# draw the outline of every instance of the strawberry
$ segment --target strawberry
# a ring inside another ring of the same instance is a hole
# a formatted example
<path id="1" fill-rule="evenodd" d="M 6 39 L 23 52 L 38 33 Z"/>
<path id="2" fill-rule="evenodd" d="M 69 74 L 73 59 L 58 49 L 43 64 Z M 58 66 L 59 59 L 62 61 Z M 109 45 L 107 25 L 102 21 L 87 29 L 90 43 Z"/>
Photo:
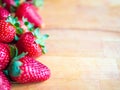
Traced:
<path id="1" fill-rule="evenodd" d="M 30 56 L 34 58 L 35 58 L 42 55 L 43 52 L 43 54 L 46 53 L 46 49 L 44 40 L 49 37 L 48 36 L 47 34 L 46 34 L 42 36 L 39 34 L 39 29 L 38 28 L 34 31 L 34 35 L 32 32 L 27 32 L 23 34 L 22 34 L 20 38 L 16 44 L 17 48 L 18 48 L 19 54 L 23 52 L 28 52 L 28 56 Z"/>
<path id="2" fill-rule="evenodd" d="M 5 69 L 8 64 L 10 61 L 10 50 L 8 45 L 6 44 L 0 43 L 0 70 L 1 70 Z"/>
<path id="3" fill-rule="evenodd" d="M 0 90 L 11 90 L 11 84 L 3 73 L 4 72 L 0 71 Z"/>
<path id="4" fill-rule="evenodd" d="M 48 67 L 32 58 L 28 56 L 25 56 L 25 53 L 20 54 L 19 56 L 17 56 L 14 58 L 13 59 L 8 68 L 8 72 L 12 80 L 18 83 L 28 83 L 35 82 L 39 82 L 47 80 L 50 76 L 50 71 Z"/>
<path id="5" fill-rule="evenodd" d="M 18 21 L 17 23 L 17 18 L 15 18 L 11 16 L 10 16 L 6 19 L 8 20 L 0 20 L 0 41 L 4 43 L 8 43 L 12 41 L 14 38 L 17 32 L 18 33 L 22 33 L 23 29 L 19 27 L 20 26 Z"/>
<path id="6" fill-rule="evenodd" d="M 6 20 L 7 18 L 10 14 L 5 8 L 1 7 L 0 8 L 0 20 Z"/>
<path id="7" fill-rule="evenodd" d="M 38 14 L 36 8 L 35 10 L 36 7 L 35 6 L 31 4 L 26 2 L 27 3 L 22 3 L 18 8 L 16 11 L 16 16 L 21 19 L 23 17 L 27 18 L 29 22 L 33 23 L 35 27 L 40 27 L 40 28 L 44 27 L 44 23 L 41 16 Z"/>
<path id="8" fill-rule="evenodd" d="M 14 25 L 13 27 L 10 23 L 3 21 L 5 20 L 0 20 L 0 33 L 1 31 L 0 36 L 0 41 L 3 42 L 7 43 L 12 41 L 13 40 L 15 35 L 15 30 L 16 32 Z"/>

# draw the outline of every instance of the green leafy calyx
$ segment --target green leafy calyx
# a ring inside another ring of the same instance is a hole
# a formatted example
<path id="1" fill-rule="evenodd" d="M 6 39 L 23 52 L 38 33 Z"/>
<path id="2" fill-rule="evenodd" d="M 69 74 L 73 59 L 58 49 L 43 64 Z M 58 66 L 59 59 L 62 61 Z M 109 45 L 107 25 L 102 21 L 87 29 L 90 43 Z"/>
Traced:
<path id="1" fill-rule="evenodd" d="M 6 21 L 7 22 L 8 22 L 13 25 L 16 29 L 16 33 L 18 34 L 22 34 L 23 32 L 23 30 L 20 26 L 20 22 L 19 22 L 17 17 L 9 16 L 8 17 Z"/>
<path id="2" fill-rule="evenodd" d="M 36 28 L 33 33 L 33 34 L 36 38 L 36 41 L 35 42 L 40 45 L 42 49 L 42 53 L 45 54 L 47 51 L 45 44 L 45 40 L 50 36 L 47 34 L 41 35 L 40 33 L 40 29 L 38 28 Z"/>
<path id="3" fill-rule="evenodd" d="M 23 64 L 19 61 L 16 61 L 12 63 L 10 68 L 10 72 L 9 70 L 11 76 L 12 76 L 16 77 L 20 75 L 21 73 L 20 66 Z"/>
<path id="4" fill-rule="evenodd" d="M 9 45 L 10 49 L 10 55 L 12 59 L 18 55 L 18 51 L 15 45 Z"/>
<path id="5" fill-rule="evenodd" d="M 7 69 L 9 74 L 11 75 L 9 76 L 13 76 L 16 77 L 20 75 L 22 71 L 20 68 L 20 67 L 22 64 L 23 63 L 19 60 L 24 57 L 27 53 L 24 53 L 24 52 L 19 55 L 18 54 L 18 49 L 13 45 L 9 45 L 10 49 L 10 52 L 12 60 L 9 65 L 8 69 Z"/>
<path id="6" fill-rule="evenodd" d="M 13 58 L 10 64 L 8 69 L 9 71 L 10 76 L 12 76 L 16 77 L 20 75 L 22 71 L 20 68 L 21 65 L 22 67 L 22 62 L 19 61 L 19 59 L 24 57 L 27 53 L 23 53 Z"/>

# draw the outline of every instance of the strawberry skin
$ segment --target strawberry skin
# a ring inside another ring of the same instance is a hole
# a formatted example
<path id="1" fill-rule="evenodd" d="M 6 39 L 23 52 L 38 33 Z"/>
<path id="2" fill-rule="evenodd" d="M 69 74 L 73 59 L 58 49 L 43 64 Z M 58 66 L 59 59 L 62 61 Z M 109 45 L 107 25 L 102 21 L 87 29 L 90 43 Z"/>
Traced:
<path id="1" fill-rule="evenodd" d="M 0 71 L 0 90 L 11 90 L 11 85 L 7 78 L 6 77 L 3 73 L 4 72 Z"/>
<path id="2" fill-rule="evenodd" d="M 41 16 L 38 14 L 36 8 L 35 10 L 36 7 L 29 3 L 25 3 L 21 4 L 18 8 L 16 12 L 16 16 L 19 18 L 20 18 L 24 17 L 28 19 L 29 22 L 33 23 L 35 27 L 42 27 L 40 28 L 44 27 L 44 24 Z"/>
<path id="3" fill-rule="evenodd" d="M 13 40 L 16 33 L 16 31 L 15 27 L 10 24 L 11 23 L 4 21 L 6 20 L 0 20 L 0 41 L 4 43 L 7 43 L 12 41 Z"/>
<path id="4" fill-rule="evenodd" d="M 7 18 L 10 14 L 5 8 L 1 7 L 0 8 L 0 20 L 6 20 Z"/>
<path id="5" fill-rule="evenodd" d="M 5 69 L 8 64 L 10 61 L 10 50 L 8 45 L 6 44 L 0 43 L 0 70 L 1 70 Z"/>
<path id="6" fill-rule="evenodd" d="M 50 71 L 48 67 L 41 63 L 37 61 L 30 57 L 26 56 L 23 57 L 18 60 L 18 61 L 16 60 L 11 63 L 13 64 L 10 64 L 10 68 L 12 69 L 9 69 L 10 76 L 12 80 L 17 82 L 18 83 L 28 83 L 35 82 L 39 82 L 47 80 L 50 76 Z"/>
<path id="7" fill-rule="evenodd" d="M 30 56 L 34 58 L 35 58 L 42 55 L 42 49 L 40 45 L 35 42 L 35 38 L 33 34 L 31 32 L 27 32 L 22 35 L 21 36 L 16 45 L 18 49 L 19 53 L 26 52 L 28 52 L 28 56 Z"/>

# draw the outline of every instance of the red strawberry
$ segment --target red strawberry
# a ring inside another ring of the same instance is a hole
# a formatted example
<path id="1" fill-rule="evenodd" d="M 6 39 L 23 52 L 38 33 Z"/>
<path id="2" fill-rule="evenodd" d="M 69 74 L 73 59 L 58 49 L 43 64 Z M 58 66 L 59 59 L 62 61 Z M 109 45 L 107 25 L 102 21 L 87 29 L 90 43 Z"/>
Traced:
<path id="1" fill-rule="evenodd" d="M 13 26 L 9 23 L 4 20 L 0 20 L 0 41 L 3 42 L 7 43 L 12 41 L 14 38 L 16 31 L 15 27 Z"/>
<path id="2" fill-rule="evenodd" d="M 0 71 L 0 90 L 11 90 L 11 85 L 7 78 L 6 77 L 3 73 L 3 72 Z"/>
<path id="3" fill-rule="evenodd" d="M 26 56 L 25 57 L 23 52 L 22 54 L 14 58 L 10 64 L 8 71 L 10 76 L 12 80 L 17 82 L 18 83 L 28 83 L 35 82 L 39 82 L 47 80 L 50 76 L 50 71 L 48 67 L 41 63 L 37 61 L 30 57 Z"/>
<path id="4" fill-rule="evenodd" d="M 18 26 L 20 26 L 18 21 L 16 20 L 18 19 L 11 16 L 10 16 L 6 19 L 8 20 L 0 20 L 0 41 L 4 43 L 8 43 L 12 41 L 14 38 L 16 34 L 17 33 L 21 33 L 24 31 Z"/>
<path id="5" fill-rule="evenodd" d="M 28 19 L 29 22 L 33 23 L 35 27 L 42 27 L 40 28 L 44 27 L 44 23 L 41 16 L 38 14 L 36 9 L 34 8 L 37 8 L 33 5 L 29 3 L 24 3 L 22 4 L 18 7 L 18 8 L 16 12 L 16 16 L 19 18 L 20 18 L 24 17 Z"/>
<path id="6" fill-rule="evenodd" d="M 6 44 L 0 43 L 0 70 L 1 70 L 5 69 L 8 64 L 10 61 L 10 50 L 8 45 Z"/>
<path id="7" fill-rule="evenodd" d="M 39 34 L 39 29 L 36 29 L 34 34 L 31 32 L 27 32 L 22 35 L 21 36 L 16 45 L 18 49 L 19 53 L 26 52 L 28 52 L 28 56 L 30 56 L 34 58 L 35 58 L 42 55 L 42 53 L 46 53 L 46 48 L 44 44 L 45 44 L 44 40 L 49 37 L 48 36 L 47 34 L 46 36 L 46 34 L 42 36 L 40 35 Z"/>
<path id="8" fill-rule="evenodd" d="M 1 7 L 0 8 L 0 20 L 6 20 L 7 18 L 10 14 L 5 8 Z"/>

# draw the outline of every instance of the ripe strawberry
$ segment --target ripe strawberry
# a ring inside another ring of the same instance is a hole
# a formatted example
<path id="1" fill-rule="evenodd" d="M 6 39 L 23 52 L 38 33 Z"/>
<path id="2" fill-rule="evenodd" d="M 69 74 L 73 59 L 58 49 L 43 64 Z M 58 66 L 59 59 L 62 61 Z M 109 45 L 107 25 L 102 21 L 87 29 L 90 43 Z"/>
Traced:
<path id="1" fill-rule="evenodd" d="M 30 56 L 34 58 L 35 58 L 42 55 L 42 53 L 46 53 L 46 49 L 44 40 L 49 37 L 48 36 L 47 34 L 46 34 L 42 36 L 39 34 L 39 29 L 37 29 L 34 31 L 34 35 L 32 32 L 27 32 L 22 35 L 21 36 L 20 38 L 16 44 L 16 45 L 18 49 L 19 53 L 26 52 L 28 52 L 28 56 Z"/>
<path id="2" fill-rule="evenodd" d="M 0 90 L 11 90 L 11 85 L 7 78 L 6 77 L 3 73 L 4 72 L 0 71 Z"/>
<path id="3" fill-rule="evenodd" d="M 48 67 L 32 58 L 27 56 L 26 55 L 25 57 L 23 52 L 22 54 L 14 58 L 13 59 L 11 63 L 10 64 L 8 71 L 10 76 L 12 80 L 18 83 L 28 83 L 35 82 L 39 82 L 47 80 L 50 76 L 50 71 Z"/>
<path id="4" fill-rule="evenodd" d="M 22 33 L 23 30 L 18 26 L 20 26 L 18 21 L 16 20 L 18 19 L 11 16 L 10 16 L 6 19 L 8 20 L 0 20 L 0 41 L 4 43 L 8 43 L 12 41 L 14 38 L 17 32 L 18 33 Z"/>
<path id="5" fill-rule="evenodd" d="M 16 16 L 21 19 L 23 17 L 27 18 L 29 22 L 33 23 L 35 27 L 42 27 L 40 28 L 44 27 L 44 23 L 41 16 L 38 14 L 36 9 L 34 8 L 37 8 L 33 5 L 29 3 L 22 3 L 18 8 L 16 12 Z"/>
<path id="6" fill-rule="evenodd" d="M 1 70 L 5 69 L 8 64 L 10 61 L 10 50 L 8 45 L 6 44 L 0 43 L 0 70 Z"/>
<path id="7" fill-rule="evenodd" d="M 6 20 L 7 18 L 10 14 L 5 8 L 1 7 L 0 8 L 0 20 Z"/>
<path id="8" fill-rule="evenodd" d="M 15 35 L 15 30 L 16 32 L 14 25 L 13 27 L 10 23 L 3 21 L 5 20 L 0 20 L 0 33 L 1 31 L 0 36 L 0 41 L 3 42 L 7 43 L 12 41 L 13 40 Z"/>

